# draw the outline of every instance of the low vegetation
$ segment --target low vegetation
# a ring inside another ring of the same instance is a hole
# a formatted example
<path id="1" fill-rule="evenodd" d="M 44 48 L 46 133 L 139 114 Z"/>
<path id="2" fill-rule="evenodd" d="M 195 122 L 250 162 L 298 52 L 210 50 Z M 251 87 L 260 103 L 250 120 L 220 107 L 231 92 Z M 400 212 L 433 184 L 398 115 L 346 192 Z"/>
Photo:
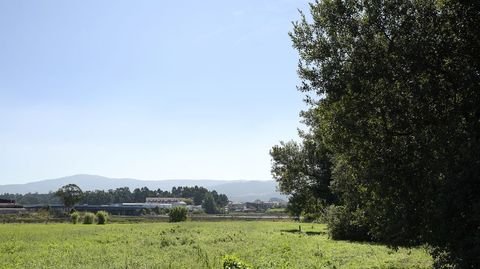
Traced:
<path id="1" fill-rule="evenodd" d="M 83 219 L 83 224 L 93 224 L 95 221 L 95 214 L 91 213 L 92 212 L 88 212 L 84 214 Z"/>
<path id="2" fill-rule="evenodd" d="M 80 218 L 80 214 L 79 213 L 75 211 L 76 212 L 72 212 L 70 216 L 71 220 L 71 221 L 73 224 L 77 224 Z"/>
<path id="3" fill-rule="evenodd" d="M 96 213 L 97 223 L 98 224 L 106 224 L 108 219 L 108 212 L 104 211 L 99 211 Z"/>
<path id="4" fill-rule="evenodd" d="M 223 268 L 226 269 L 250 269 L 251 267 L 243 262 L 237 257 L 234 255 L 227 255 L 223 257 Z"/>
<path id="5" fill-rule="evenodd" d="M 169 218 L 170 222 L 178 222 L 185 221 L 187 218 L 188 210 L 184 207 L 183 207 L 177 206 L 179 207 L 174 207 L 173 209 L 169 211 Z"/>
<path id="6" fill-rule="evenodd" d="M 250 266 L 254 268 L 366 268 L 426 269 L 431 267 L 432 260 L 425 250 L 418 248 L 392 250 L 382 245 L 371 243 L 357 243 L 345 241 L 334 241 L 328 238 L 325 224 L 302 224 L 300 233 L 298 223 L 288 222 L 231 222 L 142 223 L 136 224 L 83 225 L 59 224 L 0 224 L 0 268 L 222 268 L 226 265 Z"/>

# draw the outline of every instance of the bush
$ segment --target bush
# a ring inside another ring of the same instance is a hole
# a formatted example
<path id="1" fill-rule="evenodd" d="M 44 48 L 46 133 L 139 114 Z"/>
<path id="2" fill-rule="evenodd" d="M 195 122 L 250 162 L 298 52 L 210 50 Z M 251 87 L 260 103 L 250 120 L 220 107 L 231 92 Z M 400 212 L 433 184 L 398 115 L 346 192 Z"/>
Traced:
<path id="1" fill-rule="evenodd" d="M 93 213 L 89 212 L 88 212 L 84 214 L 83 223 L 84 224 L 93 224 L 95 220 L 95 215 Z"/>
<path id="2" fill-rule="evenodd" d="M 108 213 L 105 211 L 98 211 L 96 214 L 97 220 L 97 224 L 106 224 L 107 222 L 108 217 Z"/>
<path id="3" fill-rule="evenodd" d="M 75 211 L 70 214 L 71 221 L 73 224 L 77 224 L 80 218 L 80 214 L 77 212 Z"/>
<path id="4" fill-rule="evenodd" d="M 170 222 L 179 222 L 184 221 L 187 219 L 187 215 L 188 211 L 185 207 L 174 207 L 171 211 L 170 209 L 169 216 Z"/>
<path id="5" fill-rule="evenodd" d="M 154 213 L 158 215 L 164 215 L 169 214 L 169 209 L 167 208 L 159 208 L 158 206 L 154 208 L 153 207 L 153 211 L 152 209 L 153 213 Z"/>
<path id="6" fill-rule="evenodd" d="M 368 232 L 367 222 L 363 213 L 359 210 L 349 210 L 344 206 L 338 206 L 332 205 L 326 208 L 324 218 L 328 226 L 329 232 L 331 238 L 337 240 L 371 241 L 372 239 Z"/>
<path id="7" fill-rule="evenodd" d="M 223 268 L 226 269 L 248 269 L 253 268 L 249 265 L 248 265 L 240 260 L 239 258 L 234 255 L 225 255 L 222 260 L 223 260 Z"/>
<path id="8" fill-rule="evenodd" d="M 320 222 L 318 221 L 322 219 L 322 214 L 318 213 L 305 213 L 302 215 L 303 217 L 302 221 L 305 222 L 309 223 L 314 222 Z"/>
<path id="9" fill-rule="evenodd" d="M 144 215 L 150 215 L 151 214 L 151 210 L 148 208 L 144 208 L 141 210 L 141 214 Z"/>

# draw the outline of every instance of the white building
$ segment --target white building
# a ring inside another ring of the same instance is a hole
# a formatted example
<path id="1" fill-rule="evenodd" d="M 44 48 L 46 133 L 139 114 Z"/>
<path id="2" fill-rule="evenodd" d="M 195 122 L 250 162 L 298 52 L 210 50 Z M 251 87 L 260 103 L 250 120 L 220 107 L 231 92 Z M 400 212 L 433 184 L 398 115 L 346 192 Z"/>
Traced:
<path id="1" fill-rule="evenodd" d="M 170 208 L 178 206 L 187 206 L 187 205 L 186 201 L 185 203 L 182 198 L 175 198 L 157 197 L 147 197 L 146 200 L 146 204 L 152 205 L 153 207 L 166 208 Z"/>

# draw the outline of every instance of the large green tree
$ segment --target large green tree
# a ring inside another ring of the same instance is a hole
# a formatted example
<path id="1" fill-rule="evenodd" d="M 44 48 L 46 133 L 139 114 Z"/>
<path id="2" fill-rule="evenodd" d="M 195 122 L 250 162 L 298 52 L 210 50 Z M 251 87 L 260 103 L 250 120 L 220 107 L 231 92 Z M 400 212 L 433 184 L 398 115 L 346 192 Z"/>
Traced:
<path id="1" fill-rule="evenodd" d="M 480 268 L 480 26 L 480 2 L 453 0 L 375 0 L 323 0 L 310 5 L 311 19 L 303 15 L 301 20 L 295 24 L 291 35 L 294 46 L 300 54 L 299 73 L 302 82 L 299 89 L 307 94 L 306 99 L 311 108 L 304 113 L 305 120 L 315 141 L 322 142 L 330 155 L 332 176 L 331 189 L 341 198 L 342 208 L 353 214 L 360 214 L 372 239 L 385 242 L 395 246 L 427 243 L 431 245 L 439 267 L 449 265 L 460 268 Z"/>
<path id="2" fill-rule="evenodd" d="M 83 191 L 75 184 L 69 184 L 64 186 L 63 186 L 59 189 L 56 191 L 55 195 L 60 198 L 60 199 L 63 203 L 65 207 L 65 209 L 70 209 L 83 198 Z"/>
<path id="3" fill-rule="evenodd" d="M 318 215 L 324 206 L 335 202 L 336 198 L 329 187 L 331 179 L 331 163 L 329 153 L 321 141 L 316 141 L 310 137 L 302 133 L 303 141 L 300 143 L 292 141 L 286 142 L 282 142 L 271 149 L 270 154 L 272 158 L 272 174 L 278 183 L 280 191 L 285 194 L 290 195 L 288 209 L 291 214 L 298 217 L 301 215 Z"/>

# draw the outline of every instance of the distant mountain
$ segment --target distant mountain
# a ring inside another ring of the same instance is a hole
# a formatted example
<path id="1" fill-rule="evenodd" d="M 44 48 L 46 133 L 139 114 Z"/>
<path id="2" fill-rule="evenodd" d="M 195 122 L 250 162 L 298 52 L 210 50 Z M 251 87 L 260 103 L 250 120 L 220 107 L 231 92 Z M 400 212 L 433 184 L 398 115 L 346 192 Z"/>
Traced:
<path id="1" fill-rule="evenodd" d="M 276 191 L 276 183 L 272 181 L 223 180 L 163 180 L 151 181 L 126 178 L 111 178 L 94 175 L 81 174 L 61 178 L 44 180 L 23 184 L 0 185 L 0 194 L 7 193 L 18 193 L 22 194 L 29 193 L 47 193 L 56 190 L 62 186 L 70 183 L 78 185 L 83 190 L 104 190 L 113 189 L 121 187 L 128 187 L 132 190 L 135 188 L 147 187 L 153 189 L 171 190 L 172 187 L 183 186 L 201 186 L 211 190 L 216 190 L 217 192 L 226 194 L 231 201 L 240 202 L 252 201 L 256 199 L 265 200 L 272 198 L 279 198 L 286 199 L 285 196 Z"/>
<path id="2" fill-rule="evenodd" d="M 277 182 L 273 181 L 231 181 L 205 188 L 210 188 L 216 190 L 217 192 L 226 194 L 230 200 L 244 202 L 249 201 L 253 201 L 259 199 L 263 201 L 267 201 L 271 198 L 276 198 L 287 199 L 285 196 L 276 191 Z"/>

